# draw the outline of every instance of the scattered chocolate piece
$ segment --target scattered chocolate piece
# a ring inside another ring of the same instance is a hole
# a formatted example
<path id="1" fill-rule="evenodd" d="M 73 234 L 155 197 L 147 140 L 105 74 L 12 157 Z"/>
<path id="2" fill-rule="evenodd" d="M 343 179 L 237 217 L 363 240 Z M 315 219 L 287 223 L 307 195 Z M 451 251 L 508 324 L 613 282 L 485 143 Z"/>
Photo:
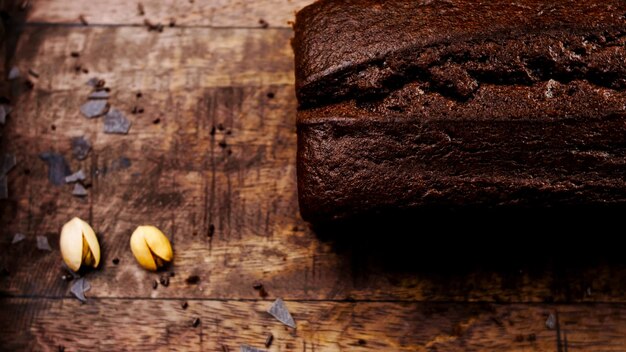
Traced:
<path id="1" fill-rule="evenodd" d="M 114 258 L 112 261 L 112 262 L 114 265 L 118 265 L 120 261 L 119 258 Z"/>
<path id="2" fill-rule="evenodd" d="M 82 73 L 87 74 L 89 73 L 89 70 L 87 68 L 83 67 L 82 68 Z"/>
<path id="3" fill-rule="evenodd" d="M 159 280 L 160 284 L 165 287 L 168 287 L 169 285 L 169 276 L 165 275 L 162 275 Z"/>
<path id="4" fill-rule="evenodd" d="M 270 347 L 274 339 L 273 334 L 270 333 L 266 338 L 265 343 L 265 347 L 268 348 Z"/>
<path id="5" fill-rule="evenodd" d="M 552 313 L 550 313 L 545 323 L 546 327 L 550 330 L 554 330 L 556 327 L 557 322 L 556 319 L 555 315 Z"/>
<path id="6" fill-rule="evenodd" d="M 192 322 L 192 326 L 195 328 L 199 326 L 200 324 L 200 318 L 196 317 Z"/>
<path id="7" fill-rule="evenodd" d="M 260 24 L 261 28 L 265 28 L 264 29 L 269 27 L 269 23 L 263 19 L 259 19 L 259 26 Z"/>
<path id="8" fill-rule="evenodd" d="M 27 237 L 24 234 L 20 233 L 15 233 L 14 237 L 13 238 L 11 243 L 14 244 L 18 243 L 24 240 Z"/>
<path id="9" fill-rule="evenodd" d="M 73 196 L 80 197 L 84 197 L 88 195 L 88 193 L 84 186 L 80 183 L 75 183 L 72 193 Z"/>
<path id="10" fill-rule="evenodd" d="M 82 169 L 77 172 L 68 176 L 65 177 L 65 182 L 68 183 L 72 183 L 85 180 L 86 178 L 86 176 L 83 170 Z"/>
<path id="11" fill-rule="evenodd" d="M 144 109 L 140 107 L 136 106 L 135 105 L 131 111 L 132 114 L 140 114 L 144 112 Z"/>
<path id="12" fill-rule="evenodd" d="M 32 90 L 34 88 L 34 84 L 31 80 L 27 79 L 24 82 L 25 88 L 29 90 Z"/>
<path id="13" fill-rule="evenodd" d="M 70 53 L 71 57 L 78 58 L 80 55 L 80 53 L 76 51 L 73 51 Z"/>
<path id="14" fill-rule="evenodd" d="M 72 153 L 74 157 L 78 160 L 85 160 L 88 155 L 91 149 L 91 145 L 88 140 L 86 140 L 84 136 L 79 137 L 75 137 L 71 139 Z"/>
<path id="15" fill-rule="evenodd" d="M 0 104 L 0 124 L 4 125 L 6 122 L 6 117 L 10 114 L 11 110 L 11 107 L 9 106 L 4 104 Z"/>
<path id="16" fill-rule="evenodd" d="M 105 87 L 106 81 L 103 79 L 98 79 L 95 84 L 95 88 L 97 89 L 101 89 Z"/>
<path id="17" fill-rule="evenodd" d="M 104 118 L 104 132 L 110 134 L 127 134 L 131 126 L 131 122 L 126 118 L 122 112 L 116 109 L 111 108 Z"/>
<path id="18" fill-rule="evenodd" d="M 170 277 L 174 277 L 175 275 L 175 271 L 174 273 L 173 271 L 169 273 L 169 275 Z"/>
<path id="19" fill-rule="evenodd" d="M 39 78 L 39 73 L 38 73 L 34 70 L 31 68 L 30 67 L 28 71 L 29 75 L 30 75 L 36 78 Z"/>
<path id="20" fill-rule="evenodd" d="M 86 302 L 85 292 L 89 290 L 90 290 L 91 287 L 88 281 L 83 278 L 80 278 L 75 281 L 70 290 L 70 291 L 76 298 L 82 302 Z"/>
<path id="21" fill-rule="evenodd" d="M 187 284 L 191 284 L 190 285 L 194 284 L 198 284 L 200 280 L 200 277 L 197 275 L 191 275 L 185 280 Z"/>
<path id="22" fill-rule="evenodd" d="M 213 136 L 215 135 L 216 131 L 216 127 L 214 126 L 212 126 L 210 131 L 210 135 Z"/>
<path id="23" fill-rule="evenodd" d="M 87 26 L 88 24 L 88 23 L 84 15 L 80 14 L 78 18 L 82 25 L 83 25 Z"/>
<path id="24" fill-rule="evenodd" d="M 213 236 L 215 232 L 215 228 L 214 224 L 209 224 L 208 232 L 208 236 L 211 237 Z"/>
<path id="25" fill-rule="evenodd" d="M 142 3 L 138 3 L 137 7 L 138 9 L 138 14 L 141 16 L 145 15 L 144 7 Z"/>
<path id="26" fill-rule="evenodd" d="M 103 90 L 99 90 L 94 92 L 93 92 L 88 95 L 88 99 L 107 99 L 109 98 L 109 94 L 107 91 Z"/>
<path id="27" fill-rule="evenodd" d="M 272 92 L 268 92 L 267 94 L 267 98 L 269 99 L 273 99 L 275 97 L 275 93 Z"/>
<path id="28" fill-rule="evenodd" d="M 71 171 L 68 164 L 63 155 L 59 154 L 55 152 L 46 152 L 39 154 L 40 159 L 47 163 L 48 167 L 48 178 L 51 183 L 58 186 L 65 184 L 65 177 L 71 174 Z"/>
<path id="29" fill-rule="evenodd" d="M 225 129 L 222 123 L 219 123 L 217 127 L 217 128 L 219 131 L 223 131 Z"/>
<path id="30" fill-rule="evenodd" d="M 9 81 L 10 80 L 14 80 L 20 77 L 21 75 L 21 73 L 18 67 L 17 66 L 13 66 L 10 70 L 7 77 Z"/>
<path id="31" fill-rule="evenodd" d="M 169 27 L 175 27 L 176 25 L 176 19 L 172 18 L 171 18 L 169 22 Z"/>
<path id="32" fill-rule="evenodd" d="M 218 143 L 219 147 L 223 149 L 227 147 L 228 146 L 226 141 L 224 140 L 223 140 Z"/>
<path id="33" fill-rule="evenodd" d="M 240 350 L 240 352 L 267 352 L 265 351 L 260 349 L 254 348 L 250 346 L 245 345 L 241 345 Z"/>
<path id="34" fill-rule="evenodd" d="M 136 93 L 136 98 L 141 98 L 142 96 L 142 91 L 141 93 L 140 91 Z"/>
<path id="35" fill-rule="evenodd" d="M 51 126 L 51 130 L 54 131 L 56 130 L 56 125 L 52 124 Z"/>
<path id="36" fill-rule="evenodd" d="M 156 290 L 158 286 L 158 281 L 156 280 L 154 280 L 152 285 L 153 289 L 154 289 Z"/>
<path id="37" fill-rule="evenodd" d="M 357 343 L 359 344 L 357 345 L 364 346 L 368 343 L 363 339 L 358 339 Z"/>
<path id="38" fill-rule="evenodd" d="M 188 302 L 184 301 L 181 305 L 181 307 L 184 311 L 185 310 L 188 308 Z"/>
<path id="39" fill-rule="evenodd" d="M 153 120 L 153 124 L 159 124 L 161 120 L 159 119 L 161 118 L 157 118 Z"/>
<path id="40" fill-rule="evenodd" d="M 84 104 L 80 107 L 80 111 L 85 117 L 90 118 L 95 118 L 101 116 L 105 114 L 109 111 L 110 106 L 106 100 L 90 100 Z"/>
<path id="41" fill-rule="evenodd" d="M 157 24 L 152 23 L 149 19 L 146 19 L 145 18 L 144 23 L 148 29 L 148 31 L 153 31 L 162 32 L 164 27 L 161 23 L 155 23 Z"/>
<path id="42" fill-rule="evenodd" d="M 268 313 L 284 324 L 292 328 L 296 328 L 296 324 L 293 318 L 289 312 L 284 302 L 281 298 L 278 298 L 267 311 Z"/>
<path id="43" fill-rule="evenodd" d="M 264 288 L 263 284 L 259 282 L 255 282 L 253 285 L 253 288 L 256 290 L 260 290 Z"/>
<path id="44" fill-rule="evenodd" d="M 49 244 L 47 236 L 39 235 L 36 237 L 37 243 L 37 247 L 39 250 L 52 251 L 52 249 Z"/>
<path id="45" fill-rule="evenodd" d="M 89 86 L 96 87 L 99 80 L 97 77 L 92 77 L 85 83 Z"/>

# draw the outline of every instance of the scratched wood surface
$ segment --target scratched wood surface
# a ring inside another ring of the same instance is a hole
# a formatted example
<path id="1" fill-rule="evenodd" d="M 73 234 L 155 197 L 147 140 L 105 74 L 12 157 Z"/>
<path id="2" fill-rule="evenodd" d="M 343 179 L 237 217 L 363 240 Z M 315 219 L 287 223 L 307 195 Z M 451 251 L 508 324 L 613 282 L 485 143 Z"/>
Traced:
<path id="1" fill-rule="evenodd" d="M 261 347 L 268 331 L 277 336 L 271 350 L 444 350 L 561 351 L 565 349 L 623 351 L 625 331 L 626 261 L 615 244 L 616 233 L 607 214 L 570 214 L 527 219 L 505 214 L 514 226 L 489 225 L 490 215 L 452 216 L 442 225 L 436 219 L 414 219 L 421 225 L 408 230 L 401 227 L 312 229 L 298 216 L 295 170 L 295 102 L 291 31 L 285 24 L 306 1 L 233 2 L 197 1 L 142 1 L 146 16 L 137 15 L 137 2 L 91 2 L 31 1 L 14 53 L 9 51 L 4 70 L 16 64 L 24 74 L 30 68 L 38 73 L 33 90 L 25 89 L 21 80 L 4 83 L 13 96 L 14 110 L 2 131 L 1 151 L 16 154 L 19 165 L 9 174 L 10 199 L 0 201 L 0 309 L 0 344 L 10 350 L 83 349 L 97 341 L 128 350 L 217 350 L 224 344 L 235 350 L 241 343 Z M 102 267 L 86 275 L 92 286 L 85 306 L 70 297 L 68 283 L 64 281 L 58 245 L 59 228 L 74 215 L 87 220 L 98 233 L 103 252 Z M 151 287 L 158 275 L 139 269 L 128 247 L 130 233 L 138 224 L 156 224 L 172 239 L 175 255 L 170 286 Z M 92 77 L 102 78 L 111 89 L 111 105 L 125 112 L 133 124 L 127 136 L 103 134 L 101 119 L 87 120 L 78 111 L 90 90 L 85 81 Z M 71 196 L 71 186 L 54 187 L 47 181 L 47 169 L 37 154 L 51 150 L 65 155 L 73 171 L 86 170 L 91 187 L 85 200 Z M 284 298 L 300 324 L 296 332 L 285 329 L 263 312 L 276 297 Z M 70 138 L 85 135 L 94 147 L 85 161 L 72 160 Z M 175 16 L 177 25 L 158 33 L 141 26 L 145 16 L 159 22 Z M 545 322 L 550 312 L 560 312 L 561 329 L 547 330 Z M 35 245 L 36 235 L 47 236 L 53 251 L 39 251 Z M 252 285 L 262 281 L 269 296 L 261 298 Z M 79 15 L 98 25 L 74 26 Z M 14 233 L 25 233 L 26 240 L 11 245 Z M 193 329 L 190 322 L 196 315 L 202 319 L 201 327 Z M 583 231 L 583 240 L 570 240 L 573 231 Z M 196 274 L 200 279 L 197 284 L 187 284 L 185 279 Z M 178 308 L 183 300 L 191 302 L 188 311 Z M 142 114 L 130 114 L 134 106 L 145 108 Z M 257 28 L 262 17 L 271 28 Z M 89 73 L 75 72 L 78 64 Z"/>

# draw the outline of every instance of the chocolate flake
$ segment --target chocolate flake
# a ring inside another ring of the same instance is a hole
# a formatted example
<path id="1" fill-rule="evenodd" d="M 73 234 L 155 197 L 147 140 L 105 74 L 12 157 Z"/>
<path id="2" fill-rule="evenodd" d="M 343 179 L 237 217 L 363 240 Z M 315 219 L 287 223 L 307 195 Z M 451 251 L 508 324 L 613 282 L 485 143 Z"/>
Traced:
<path id="1" fill-rule="evenodd" d="M 196 317 L 192 322 L 192 326 L 195 328 L 199 326 L 201 321 L 200 322 L 200 318 Z"/>
<path id="2" fill-rule="evenodd" d="M 552 313 L 550 313 L 545 323 L 546 327 L 551 330 L 554 330 L 556 327 L 557 322 L 556 319 L 555 315 Z"/>
<path id="3" fill-rule="evenodd" d="M 148 29 L 148 31 L 153 31 L 162 32 L 164 27 L 161 23 L 155 23 L 157 24 L 152 23 L 149 19 L 145 19 L 144 22 L 145 25 Z"/>
<path id="4" fill-rule="evenodd" d="M 73 51 L 70 53 L 71 57 L 78 58 L 80 55 L 80 53 L 76 51 Z"/>
<path id="5" fill-rule="evenodd" d="M 17 66 L 13 66 L 10 70 L 7 77 L 9 81 L 10 80 L 13 80 L 19 78 L 21 75 L 21 73 L 18 67 Z"/>
<path id="6" fill-rule="evenodd" d="M 84 186 L 83 185 L 79 183 L 75 183 L 72 193 L 72 195 L 76 196 L 77 197 L 84 197 L 88 195 L 88 193 Z"/>
<path id="7" fill-rule="evenodd" d="M 0 124 L 4 125 L 6 122 L 6 117 L 10 114 L 11 110 L 11 107 L 9 106 L 4 104 L 0 104 Z"/>
<path id="8" fill-rule="evenodd" d="M 157 118 L 153 120 L 153 124 L 159 124 L 161 120 L 159 119 L 161 118 Z"/>
<path id="9" fill-rule="evenodd" d="M 49 244 L 47 236 L 39 235 L 36 237 L 37 243 L 37 247 L 39 250 L 52 251 L 52 249 Z"/>
<path id="10" fill-rule="evenodd" d="M 265 342 L 265 347 L 268 348 L 270 347 L 274 338 L 272 333 L 268 334 L 266 339 Z"/>
<path id="11" fill-rule="evenodd" d="M 39 73 L 37 72 L 31 68 L 30 67 L 28 71 L 29 75 L 30 75 L 36 78 L 39 78 Z"/>
<path id="12" fill-rule="evenodd" d="M 169 27 L 175 27 L 176 25 L 176 20 L 175 18 L 171 18 L 169 22 Z"/>
<path id="13" fill-rule="evenodd" d="M 24 82 L 25 88 L 29 90 L 32 90 L 34 88 L 34 84 L 31 80 L 27 79 Z"/>
<path id="14" fill-rule="evenodd" d="M 169 285 L 169 276 L 167 275 L 162 275 L 159 280 L 160 284 L 165 287 L 168 287 Z"/>
<path id="15" fill-rule="evenodd" d="M 267 94 L 267 98 L 269 99 L 273 99 L 275 97 L 275 93 L 272 92 L 268 92 Z"/>
<path id="16" fill-rule="evenodd" d="M 200 277 L 197 275 L 191 275 L 185 280 L 187 284 L 193 285 L 194 284 L 198 284 L 200 280 Z"/>
<path id="17" fill-rule="evenodd" d="M 269 27 L 269 23 L 265 20 L 263 19 L 259 19 L 259 25 L 260 25 L 262 29 L 263 28 L 265 29 Z"/>
<path id="18" fill-rule="evenodd" d="M 122 112 L 116 109 L 112 108 L 104 117 L 104 132 L 110 134 L 127 134 L 131 126 L 131 122 L 126 118 Z"/>
<path id="19" fill-rule="evenodd" d="M 249 346 L 245 345 L 241 345 L 240 348 L 240 352 L 266 352 L 266 351 Z"/>
<path id="20" fill-rule="evenodd" d="M 186 301 L 182 303 L 181 306 L 182 309 L 185 310 L 188 308 L 188 301 L 187 303 Z"/>
<path id="21" fill-rule="evenodd" d="M 107 99 L 109 98 L 109 94 L 107 91 L 103 90 L 99 90 L 91 93 L 88 95 L 88 99 Z"/>
<path id="22" fill-rule="evenodd" d="M 112 262 L 114 265 L 118 265 L 120 261 L 119 258 L 114 258 L 112 261 Z"/>
<path id="23" fill-rule="evenodd" d="M 83 115 L 88 118 L 95 118 L 103 115 L 109 111 L 109 103 L 105 100 L 90 100 L 84 104 L 80 108 L 80 110 Z"/>
<path id="24" fill-rule="evenodd" d="M 85 160 L 88 155 L 91 149 L 91 145 L 87 139 L 83 136 L 79 137 L 75 137 L 71 139 L 72 153 L 74 157 L 78 160 Z"/>
<path id="25" fill-rule="evenodd" d="M 24 240 L 27 237 L 24 234 L 20 233 L 15 233 L 14 237 L 13 238 L 11 243 L 14 244 L 18 243 Z"/>
<path id="26" fill-rule="evenodd" d="M 80 14 L 78 18 L 82 25 L 87 26 L 88 24 L 88 23 L 84 15 Z"/>
<path id="27" fill-rule="evenodd" d="M 86 179 L 86 176 L 83 170 L 82 169 L 77 172 L 71 175 L 65 177 L 65 182 L 68 183 L 74 183 L 80 181 L 82 181 Z"/>
<path id="28" fill-rule="evenodd" d="M 158 281 L 156 280 L 154 280 L 152 284 L 153 289 L 156 290 L 158 286 Z"/>
<path id="29" fill-rule="evenodd" d="M 76 298 L 82 302 L 86 302 L 85 292 L 89 290 L 90 290 L 91 287 L 88 281 L 83 278 L 80 278 L 75 281 L 70 290 L 70 291 Z"/>
<path id="30" fill-rule="evenodd" d="M 208 232 L 208 236 L 211 237 L 213 236 L 215 232 L 215 228 L 214 224 L 209 224 Z"/>
<path id="31" fill-rule="evenodd" d="M 40 154 L 39 155 L 40 159 L 47 163 L 48 167 L 48 178 L 51 183 L 58 186 L 65 184 L 65 177 L 71 174 L 71 171 L 67 162 L 63 156 L 55 152 L 45 152 Z"/>
<path id="32" fill-rule="evenodd" d="M 284 324 L 292 328 L 296 328 L 296 324 L 294 320 L 288 310 L 284 302 L 281 298 L 278 298 L 272 305 L 267 312 L 273 316 L 278 320 Z"/>
<path id="33" fill-rule="evenodd" d="M 255 282 L 253 285 L 253 288 L 256 290 L 260 290 L 264 288 L 263 284 L 259 282 Z"/>
<path id="34" fill-rule="evenodd" d="M 141 98 L 142 96 L 142 91 L 141 93 L 140 91 L 136 93 L 136 98 Z"/>

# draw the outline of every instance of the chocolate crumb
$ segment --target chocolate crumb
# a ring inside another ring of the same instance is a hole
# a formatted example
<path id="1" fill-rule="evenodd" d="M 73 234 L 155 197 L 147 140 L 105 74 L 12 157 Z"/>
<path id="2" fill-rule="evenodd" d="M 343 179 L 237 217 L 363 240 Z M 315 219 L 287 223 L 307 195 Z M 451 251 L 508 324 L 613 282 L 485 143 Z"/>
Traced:
<path id="1" fill-rule="evenodd" d="M 140 16 L 146 15 L 145 14 L 144 7 L 142 3 L 138 3 L 137 8 L 138 6 L 138 12 Z"/>
<path id="2" fill-rule="evenodd" d="M 29 90 L 32 90 L 34 87 L 34 83 L 31 81 L 27 79 L 24 82 L 25 87 Z"/>
<path id="3" fill-rule="evenodd" d="M 156 290 L 158 286 L 158 281 L 156 280 L 154 280 L 152 284 L 153 289 L 154 289 Z"/>
<path id="4" fill-rule="evenodd" d="M 192 326 L 195 328 L 199 326 L 200 324 L 200 318 L 196 317 L 192 322 Z"/>
<path id="5" fill-rule="evenodd" d="M 259 282 L 255 282 L 253 285 L 253 288 L 256 290 L 260 290 L 264 288 L 263 284 Z"/>
<path id="6" fill-rule="evenodd" d="M 153 124 L 159 124 L 161 120 L 159 119 L 161 118 L 157 118 L 153 120 Z"/>
<path id="7" fill-rule="evenodd" d="M 159 281 L 162 286 L 167 287 L 169 286 L 169 276 L 164 275 L 160 277 Z"/>
<path id="8" fill-rule="evenodd" d="M 358 343 L 360 346 L 364 346 L 368 343 L 363 339 L 359 339 L 358 342 Z"/>
<path id="9" fill-rule="evenodd" d="M 272 92 L 268 92 L 267 94 L 267 98 L 269 99 L 273 99 L 275 97 L 275 93 Z"/>
<path id="10" fill-rule="evenodd" d="M 214 126 L 212 126 L 210 131 L 210 135 L 213 136 L 215 135 L 216 131 L 216 127 Z"/>
<path id="11" fill-rule="evenodd" d="M 215 228 L 214 224 L 210 224 L 208 230 L 208 236 L 211 237 L 213 236 L 215 232 Z"/>
<path id="12" fill-rule="evenodd" d="M 71 57 L 78 58 L 80 55 L 80 53 L 75 51 L 73 51 L 70 53 Z"/>
<path id="13" fill-rule="evenodd" d="M 114 265 L 118 265 L 120 261 L 119 258 L 114 258 L 112 261 L 112 262 Z"/>
<path id="14" fill-rule="evenodd" d="M 29 75 L 30 75 L 36 78 L 39 78 L 39 73 L 38 73 L 31 68 L 30 67 L 28 71 Z"/>
<path id="15" fill-rule="evenodd" d="M 181 307 L 184 311 L 185 310 L 188 308 L 188 302 L 184 301 L 181 305 Z"/>
<path id="16" fill-rule="evenodd" d="M 198 284 L 200 280 L 200 277 L 197 275 L 191 275 L 185 280 L 187 284 L 193 285 L 194 284 Z"/>
<path id="17" fill-rule="evenodd" d="M 228 146 L 226 141 L 224 140 L 223 140 L 218 143 L 219 147 L 224 148 L 226 148 Z"/>
<path id="18" fill-rule="evenodd" d="M 274 340 L 273 334 L 269 333 L 265 341 L 265 347 L 268 348 L 270 347 L 273 341 L 273 338 Z"/>
<path id="19" fill-rule="evenodd" d="M 170 277 L 174 277 L 175 275 L 175 271 L 174 273 L 173 271 L 169 273 L 169 275 Z"/>
<path id="20" fill-rule="evenodd" d="M 142 97 L 142 93 L 141 92 L 137 92 L 136 94 L 136 98 L 141 98 Z"/>
<path id="21" fill-rule="evenodd" d="M 51 126 L 51 130 L 54 131 L 56 130 L 56 127 L 53 123 Z"/>
<path id="22" fill-rule="evenodd" d="M 172 18 L 171 18 L 169 22 L 169 27 L 175 27 L 176 25 L 176 19 Z"/>
<path id="23" fill-rule="evenodd" d="M 88 24 L 88 23 L 84 15 L 80 14 L 78 18 L 82 25 L 83 25 L 87 26 Z"/>
<path id="24" fill-rule="evenodd" d="M 89 70 L 88 69 L 83 67 L 82 69 L 82 73 L 87 74 L 89 73 Z"/>
<path id="25" fill-rule="evenodd" d="M 264 28 L 265 29 L 269 27 L 269 23 L 263 19 L 259 19 L 259 26 L 260 24 L 261 28 Z"/>
<path id="26" fill-rule="evenodd" d="M 98 88 L 103 88 L 105 86 L 106 82 L 104 79 L 98 79 L 95 84 L 95 87 Z"/>
<path id="27" fill-rule="evenodd" d="M 225 135 L 231 135 L 232 134 L 232 130 L 228 129 L 228 131 L 227 129 L 225 133 L 227 134 Z"/>
<path id="28" fill-rule="evenodd" d="M 219 131 L 223 131 L 225 129 L 222 123 L 219 123 L 217 127 L 217 128 Z"/>

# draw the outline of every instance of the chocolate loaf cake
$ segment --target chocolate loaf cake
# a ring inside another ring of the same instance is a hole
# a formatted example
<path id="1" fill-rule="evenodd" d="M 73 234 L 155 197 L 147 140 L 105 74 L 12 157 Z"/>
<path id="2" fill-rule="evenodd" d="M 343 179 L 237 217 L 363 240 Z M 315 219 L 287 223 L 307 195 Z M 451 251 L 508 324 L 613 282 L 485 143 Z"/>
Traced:
<path id="1" fill-rule="evenodd" d="M 626 204 L 626 0 L 555 1 L 530 0 L 477 2 L 469 0 L 338 0 L 320 0 L 297 13 L 293 43 L 296 73 L 298 148 L 297 160 L 299 201 L 303 218 L 316 223 L 353 216 L 433 207 L 496 206 L 536 206 Z"/>

